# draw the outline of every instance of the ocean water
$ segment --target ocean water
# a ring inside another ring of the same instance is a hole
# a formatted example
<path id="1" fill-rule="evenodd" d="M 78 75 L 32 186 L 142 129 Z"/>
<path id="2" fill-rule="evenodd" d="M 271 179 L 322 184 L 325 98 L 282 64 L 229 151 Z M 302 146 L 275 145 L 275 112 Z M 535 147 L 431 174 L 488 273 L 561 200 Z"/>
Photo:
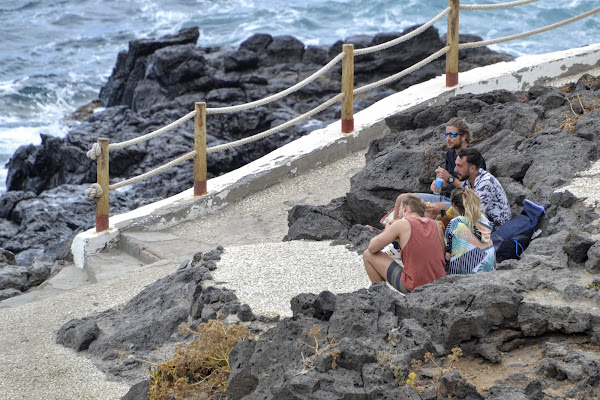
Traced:
<path id="1" fill-rule="evenodd" d="M 206 0 L 1 0 L 0 9 L 0 193 L 5 191 L 6 170 L 4 166 L 18 146 L 41 143 L 40 134 L 64 136 L 67 130 L 63 117 L 83 105 L 97 98 L 100 88 L 105 84 L 114 66 L 118 52 L 127 49 L 130 39 L 155 38 L 176 32 L 182 28 L 196 26 L 200 28 L 199 46 L 220 45 L 236 45 L 257 32 L 275 35 L 291 34 L 306 44 L 331 44 L 352 35 L 395 31 L 426 22 L 443 10 L 449 3 L 444 0 L 304 0 L 300 1 Z M 491 39 L 519 33 L 548 25 L 598 7 L 597 0 L 540 0 L 533 3 L 517 7 L 485 11 L 462 10 L 460 17 L 460 31 Z M 493 46 L 492 49 L 516 55 L 539 54 L 600 42 L 600 13 L 570 25 L 542 34 Z M 502 3 L 510 0 L 462 0 L 461 4 L 483 4 Z M 444 18 L 435 25 L 442 35 L 446 30 L 446 23 Z"/>

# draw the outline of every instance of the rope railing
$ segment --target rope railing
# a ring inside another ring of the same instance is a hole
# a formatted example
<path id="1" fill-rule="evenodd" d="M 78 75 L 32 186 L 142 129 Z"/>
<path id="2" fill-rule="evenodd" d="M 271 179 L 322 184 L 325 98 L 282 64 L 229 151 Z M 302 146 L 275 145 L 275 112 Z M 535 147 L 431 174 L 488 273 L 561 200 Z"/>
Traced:
<path id="1" fill-rule="evenodd" d="M 486 46 L 501 43 L 518 39 L 534 35 L 558 28 L 580 20 L 596 13 L 600 12 L 600 6 L 589 11 L 565 20 L 540 28 L 526 32 L 495 39 L 483 41 L 459 44 L 459 49 L 467 49 Z"/>
<path id="2" fill-rule="evenodd" d="M 389 77 L 373 83 L 358 88 L 353 91 L 353 95 L 357 95 L 374 89 L 387 84 L 391 83 L 416 70 L 421 68 L 426 65 L 445 54 L 449 51 L 449 47 L 446 46 L 418 63 L 404 70 Z"/>
<path id="3" fill-rule="evenodd" d="M 126 141 L 118 143 L 112 143 L 108 146 L 110 150 L 115 150 L 125 148 L 148 140 L 161 135 L 181 125 L 194 117 L 196 112 L 192 111 L 183 117 L 155 131 L 139 137 Z"/>
<path id="4" fill-rule="evenodd" d="M 431 20 L 405 35 L 389 41 L 378 45 L 365 48 L 358 49 L 353 52 L 355 56 L 363 55 L 384 50 L 400 43 L 408 40 L 420 34 L 440 20 L 445 16 L 449 14 L 453 7 L 448 7 Z"/>
<path id="5" fill-rule="evenodd" d="M 342 51 L 324 66 L 306 78 L 285 90 L 256 101 L 234 106 L 215 108 L 207 108 L 205 103 L 196 103 L 195 109 L 177 120 L 159 129 L 136 138 L 118 143 L 111 143 L 105 138 L 100 138 L 86 154 L 97 161 L 97 183 L 92 184 L 85 192 L 86 196 L 97 201 L 96 222 L 96 232 L 109 229 L 109 192 L 147 179 L 193 158 L 194 196 L 200 196 L 207 193 L 207 155 L 231 149 L 260 140 L 286 129 L 307 119 L 342 100 L 341 125 L 343 134 L 354 131 L 353 98 L 358 95 L 394 82 L 446 54 L 446 87 L 458 85 L 458 50 L 476 48 L 518 39 L 558 28 L 600 12 L 599 7 L 560 22 L 526 32 L 501 38 L 483 41 L 459 44 L 458 35 L 459 10 L 487 10 L 513 7 L 535 2 L 540 0 L 519 0 L 500 4 L 478 5 L 460 5 L 460 0 L 448 0 L 449 6 L 429 21 L 407 34 L 378 45 L 354 50 L 353 44 L 344 44 Z M 331 70 L 338 62 L 342 62 L 341 92 L 313 109 L 282 124 L 262 132 L 239 140 L 206 148 L 206 117 L 210 114 L 221 114 L 237 112 L 252 109 L 281 99 L 303 88 Z M 446 16 L 448 25 L 447 45 L 419 62 L 391 76 L 355 89 L 354 84 L 354 57 L 382 51 L 415 37 Z M 178 127 L 194 117 L 194 150 L 143 174 L 109 185 L 109 151 L 121 149 L 152 139 Z"/>
<path id="6" fill-rule="evenodd" d="M 236 106 L 217 108 L 207 108 L 207 114 L 219 114 L 236 112 L 246 110 L 264 105 L 287 96 L 288 95 L 297 91 L 307 85 L 311 83 L 319 77 L 326 73 L 344 58 L 344 53 L 340 53 L 323 67 L 302 81 L 283 91 L 259 100 Z"/>
<path id="7" fill-rule="evenodd" d="M 340 93 L 332 98 L 311 110 L 287 122 L 263 132 L 249 137 L 232 142 L 212 147 L 207 149 L 207 154 L 214 153 L 234 148 L 265 138 L 303 121 L 320 112 L 344 98 L 344 93 Z"/>
<path id="8" fill-rule="evenodd" d="M 460 5 L 460 10 L 486 10 L 506 8 L 518 6 L 527 4 L 539 1 L 540 0 L 520 0 L 506 3 L 495 4 L 477 5 Z"/>
<path id="9" fill-rule="evenodd" d="M 195 150 L 181 156 L 176 159 L 169 162 L 159 167 L 147 172 L 126 180 L 121 181 L 112 185 L 108 185 L 110 190 L 115 190 L 138 182 L 144 180 L 161 173 L 196 156 L 197 152 Z"/>

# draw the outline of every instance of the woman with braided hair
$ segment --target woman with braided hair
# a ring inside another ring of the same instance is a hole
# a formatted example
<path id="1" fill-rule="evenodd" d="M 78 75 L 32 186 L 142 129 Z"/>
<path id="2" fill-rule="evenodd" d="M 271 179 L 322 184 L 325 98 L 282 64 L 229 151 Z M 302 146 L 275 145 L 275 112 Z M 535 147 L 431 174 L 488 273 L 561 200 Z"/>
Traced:
<path id="1" fill-rule="evenodd" d="M 470 188 L 457 188 L 452 191 L 451 196 L 452 209 L 457 217 L 453 218 L 448 224 L 445 235 L 446 241 L 446 274 L 467 274 L 494 271 L 496 262 L 495 251 L 491 237 L 492 225 L 481 211 L 481 202 L 479 196 Z"/>

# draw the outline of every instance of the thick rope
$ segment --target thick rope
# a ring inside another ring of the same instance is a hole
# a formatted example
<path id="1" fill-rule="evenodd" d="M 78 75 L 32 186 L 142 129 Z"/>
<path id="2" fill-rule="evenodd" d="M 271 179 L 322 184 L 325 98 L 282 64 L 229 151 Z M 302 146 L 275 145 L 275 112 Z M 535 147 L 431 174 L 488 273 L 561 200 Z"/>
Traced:
<path id="1" fill-rule="evenodd" d="M 375 46 L 354 50 L 354 55 L 357 56 L 371 53 L 383 50 L 410 39 L 418 35 L 437 22 L 449 13 L 452 9 L 452 7 L 448 7 L 431 20 L 425 24 L 407 34 L 400 37 L 384 43 Z"/>
<path id="2" fill-rule="evenodd" d="M 103 194 L 103 190 L 101 186 L 97 183 L 93 183 L 90 187 L 84 191 L 84 194 L 91 200 L 101 197 Z"/>
<path id="3" fill-rule="evenodd" d="M 505 8 L 511 7 L 518 6 L 538 1 L 540 0 L 520 0 L 512 2 L 496 4 L 476 5 L 466 5 L 460 4 L 458 9 L 471 10 L 485 10 Z"/>
<path id="4" fill-rule="evenodd" d="M 345 54 L 341 52 L 326 65 L 302 81 L 283 91 L 265 98 L 248 103 L 234 106 L 218 108 L 206 108 L 206 114 L 220 114 L 236 112 L 261 106 L 282 98 L 296 91 L 309 84 L 328 71 L 332 68 L 344 58 Z"/>
<path id="5" fill-rule="evenodd" d="M 458 49 L 467 49 L 486 46 L 509 41 L 537 34 L 561 27 L 563 26 L 582 19 L 594 14 L 600 12 L 600 6 L 587 12 L 560 22 L 530 31 L 519 34 L 491 40 L 467 43 L 459 44 Z"/>
<path id="6" fill-rule="evenodd" d="M 361 87 L 354 90 L 353 93 L 354 96 L 368 91 L 387 84 L 397 80 L 410 73 L 424 66 L 438 58 L 449 51 L 450 47 L 447 46 L 445 47 L 416 64 L 406 69 L 387 78 L 381 80 Z"/>
<path id="7" fill-rule="evenodd" d="M 101 155 L 101 148 L 100 146 L 97 142 L 93 144 L 91 149 L 86 153 L 87 157 L 93 160 L 96 160 L 99 155 Z"/>
<path id="8" fill-rule="evenodd" d="M 109 186 L 109 190 L 115 190 L 122 187 L 147 179 L 153 176 L 163 172 L 170 168 L 175 166 L 196 156 L 197 152 L 194 150 L 180 157 L 157 168 L 137 176 L 117 183 Z"/>
<path id="9" fill-rule="evenodd" d="M 150 139 L 161 135 L 179 126 L 196 115 L 196 111 L 194 110 L 183 117 L 155 131 L 131 140 L 126 141 L 118 143 L 111 143 L 109 146 L 109 150 L 115 150 L 124 148 Z"/>
<path id="10" fill-rule="evenodd" d="M 339 94 L 310 111 L 291 120 L 274 128 L 272 128 L 264 132 L 236 141 L 212 147 L 207 149 L 207 154 L 218 152 L 230 149 L 249 143 L 256 141 L 288 128 L 288 127 L 303 121 L 332 105 L 344 97 L 344 92 Z"/>

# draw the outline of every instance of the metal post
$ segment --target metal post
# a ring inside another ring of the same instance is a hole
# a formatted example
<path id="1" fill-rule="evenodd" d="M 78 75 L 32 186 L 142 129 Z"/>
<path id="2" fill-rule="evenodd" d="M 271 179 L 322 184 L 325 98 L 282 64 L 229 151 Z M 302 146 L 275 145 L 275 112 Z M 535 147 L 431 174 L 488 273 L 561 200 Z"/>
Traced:
<path id="1" fill-rule="evenodd" d="M 353 106 L 354 74 L 354 54 L 353 50 L 354 48 L 353 44 L 343 44 L 343 51 L 345 55 L 342 64 L 342 91 L 345 95 L 342 101 L 341 121 L 342 123 L 342 133 L 351 133 L 354 129 Z"/>
<path id="2" fill-rule="evenodd" d="M 194 126 L 195 150 L 197 154 L 194 159 L 194 169 L 193 173 L 194 177 L 194 196 L 200 196 L 207 193 L 207 186 L 206 137 L 206 102 L 197 102 L 195 105 L 196 114 L 194 122 Z"/>
<path id="3" fill-rule="evenodd" d="M 101 232 L 109 229 L 109 138 L 98 138 L 97 142 L 101 149 L 101 153 L 97 160 L 97 183 L 102 187 L 103 195 L 96 199 L 97 203 L 96 216 L 96 232 Z"/>
<path id="4" fill-rule="evenodd" d="M 447 44 L 450 48 L 446 55 L 446 86 L 450 87 L 458 85 L 458 59 L 459 29 L 459 0 L 449 0 L 449 5 L 452 9 L 447 18 L 448 25 L 447 32 Z"/>

